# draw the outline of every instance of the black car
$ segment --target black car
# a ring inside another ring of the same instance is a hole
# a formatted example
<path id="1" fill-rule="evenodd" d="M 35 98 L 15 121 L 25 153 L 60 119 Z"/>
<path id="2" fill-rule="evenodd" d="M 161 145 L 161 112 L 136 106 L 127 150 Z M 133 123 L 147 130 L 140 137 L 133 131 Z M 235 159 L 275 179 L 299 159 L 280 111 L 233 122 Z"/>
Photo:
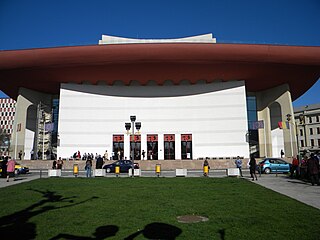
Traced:
<path id="1" fill-rule="evenodd" d="M 120 173 L 128 173 L 129 169 L 132 169 L 132 162 L 129 160 L 119 160 L 111 164 L 104 165 L 103 168 L 104 169 L 106 169 L 106 172 L 109 173 L 114 173 L 115 171 L 115 167 L 118 166 L 120 167 Z M 134 169 L 139 169 L 139 164 L 135 163 L 134 164 Z"/>

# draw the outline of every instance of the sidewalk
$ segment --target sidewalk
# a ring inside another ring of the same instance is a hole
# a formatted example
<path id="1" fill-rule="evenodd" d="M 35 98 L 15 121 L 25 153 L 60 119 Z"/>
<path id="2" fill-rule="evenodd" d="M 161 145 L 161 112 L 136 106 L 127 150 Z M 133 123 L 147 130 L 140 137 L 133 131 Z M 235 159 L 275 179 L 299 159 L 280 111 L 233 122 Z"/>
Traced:
<path id="1" fill-rule="evenodd" d="M 6 182 L 6 178 L 0 178 L 0 188 L 4 188 L 5 187 L 14 185 L 19 184 L 25 182 L 31 181 L 35 179 L 39 179 L 39 175 L 31 176 L 19 175 L 18 177 L 17 175 L 14 182 L 13 178 L 10 178 L 9 182 Z"/>
<path id="2" fill-rule="evenodd" d="M 258 177 L 258 181 L 253 182 L 255 183 L 272 190 L 297 200 L 301 202 L 314 207 L 320 209 L 320 186 L 312 186 L 311 183 L 295 179 L 292 179 L 287 176 L 280 174 L 279 173 L 277 177 L 275 174 L 270 174 L 268 175 L 264 174 L 260 176 L 262 177 Z"/>

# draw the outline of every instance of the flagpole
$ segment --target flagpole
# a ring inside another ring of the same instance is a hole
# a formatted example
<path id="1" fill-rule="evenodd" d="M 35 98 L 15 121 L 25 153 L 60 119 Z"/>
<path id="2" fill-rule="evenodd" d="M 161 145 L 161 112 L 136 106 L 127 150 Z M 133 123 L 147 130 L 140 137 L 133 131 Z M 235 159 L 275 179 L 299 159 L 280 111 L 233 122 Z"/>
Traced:
<path id="1" fill-rule="evenodd" d="M 267 157 L 267 149 L 266 136 L 265 125 L 263 129 L 264 131 L 264 136 L 265 150 L 265 157 Z"/>
<path id="2" fill-rule="evenodd" d="M 18 128 L 18 124 L 16 124 L 16 128 L 15 141 L 15 150 L 14 159 L 18 158 L 16 157 L 17 153 L 16 155 L 17 151 L 17 141 L 18 143 L 17 139 L 18 135 L 17 137 L 18 133 L 18 130 L 17 132 Z"/>
<path id="3" fill-rule="evenodd" d="M 289 123 L 290 129 L 289 130 L 290 134 L 290 138 L 291 150 L 291 157 L 293 157 L 293 145 L 292 136 L 290 122 Z"/>

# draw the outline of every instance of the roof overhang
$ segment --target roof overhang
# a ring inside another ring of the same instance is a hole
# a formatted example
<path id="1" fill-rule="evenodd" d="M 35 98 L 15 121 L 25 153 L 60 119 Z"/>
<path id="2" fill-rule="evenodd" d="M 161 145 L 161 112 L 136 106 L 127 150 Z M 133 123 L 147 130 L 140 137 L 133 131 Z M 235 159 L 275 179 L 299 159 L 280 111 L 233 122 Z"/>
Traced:
<path id="1" fill-rule="evenodd" d="M 238 44 L 174 43 L 150 43 L 146 44 L 125 44 L 84 46 L 4 51 L 0 51 L 0 89 L 13 98 L 17 97 L 19 86 L 46 93 L 59 94 L 60 83 L 86 83 L 97 84 L 104 82 L 108 85 L 112 85 L 118 80 L 129 86 L 132 81 L 137 81 L 142 85 L 147 85 L 149 81 L 154 81 L 159 85 L 163 85 L 166 80 L 171 80 L 174 84 L 178 84 L 182 81 L 187 80 L 192 84 L 196 84 L 199 80 L 208 82 L 223 81 L 245 80 L 247 91 L 254 92 L 269 89 L 284 84 L 289 85 L 293 100 L 299 97 L 311 87 L 320 78 L 320 47 L 264 45 Z"/>

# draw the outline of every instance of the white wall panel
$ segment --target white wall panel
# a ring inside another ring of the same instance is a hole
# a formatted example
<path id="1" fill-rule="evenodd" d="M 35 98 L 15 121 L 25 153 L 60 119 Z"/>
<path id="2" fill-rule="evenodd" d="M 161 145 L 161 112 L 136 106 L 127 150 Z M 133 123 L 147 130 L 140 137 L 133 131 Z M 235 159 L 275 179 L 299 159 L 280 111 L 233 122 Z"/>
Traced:
<path id="1" fill-rule="evenodd" d="M 181 158 L 180 134 L 192 134 L 193 140 L 193 158 L 204 157 L 242 156 L 249 157 L 248 145 L 245 140 L 245 135 L 247 131 L 247 120 L 245 86 L 243 81 L 192 85 L 166 86 L 105 86 L 62 84 L 60 92 L 59 129 L 60 147 L 58 147 L 58 157 L 69 157 L 79 149 L 81 153 L 90 152 L 103 154 L 106 149 L 112 152 L 112 134 L 125 134 L 125 122 L 130 122 L 130 115 L 135 115 L 142 124 L 141 132 L 142 136 L 142 149 L 147 150 L 144 142 L 147 134 L 159 134 L 159 158 L 163 156 L 163 134 L 176 134 L 176 159 Z M 127 149 L 129 144 L 128 139 L 125 143 Z"/>

